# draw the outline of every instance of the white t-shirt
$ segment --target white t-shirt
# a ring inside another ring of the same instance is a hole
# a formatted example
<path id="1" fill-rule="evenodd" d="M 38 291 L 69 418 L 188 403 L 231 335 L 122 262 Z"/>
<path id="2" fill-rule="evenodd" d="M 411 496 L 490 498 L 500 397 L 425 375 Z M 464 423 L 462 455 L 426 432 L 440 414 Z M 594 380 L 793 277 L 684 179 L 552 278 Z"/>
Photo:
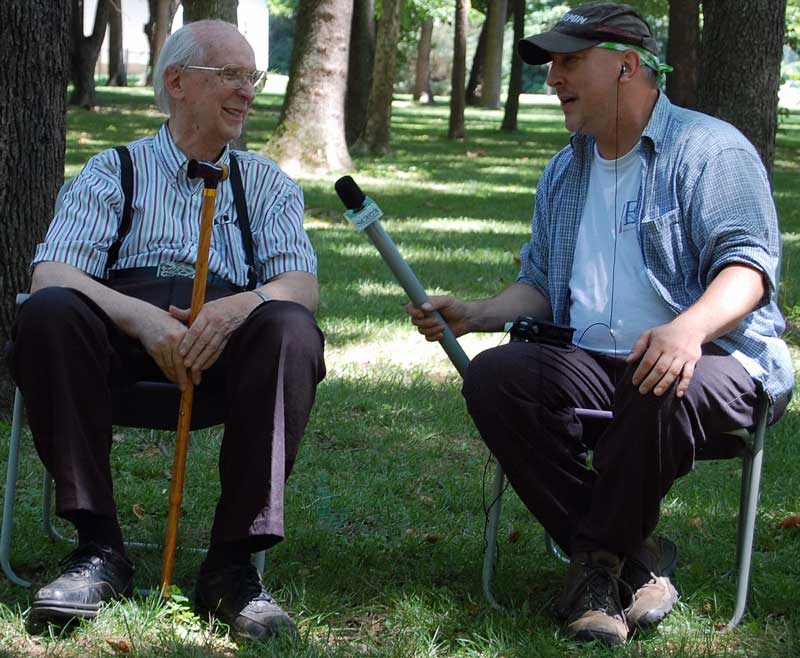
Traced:
<path id="1" fill-rule="evenodd" d="M 640 145 L 616 161 L 603 159 L 596 147 L 592 161 L 589 185 L 578 234 L 570 281 L 571 300 L 570 323 L 576 329 L 572 342 L 585 349 L 620 356 L 627 355 L 640 335 L 646 330 L 671 321 L 676 316 L 653 288 L 646 274 L 638 236 L 641 171 Z M 613 221 L 616 206 L 617 222 Z"/>

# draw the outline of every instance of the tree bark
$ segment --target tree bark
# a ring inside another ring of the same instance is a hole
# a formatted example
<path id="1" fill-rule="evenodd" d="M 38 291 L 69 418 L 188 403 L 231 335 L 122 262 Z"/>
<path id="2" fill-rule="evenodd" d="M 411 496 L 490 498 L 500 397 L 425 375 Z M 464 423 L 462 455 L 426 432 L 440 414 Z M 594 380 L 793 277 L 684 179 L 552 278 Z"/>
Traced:
<path id="1" fill-rule="evenodd" d="M 674 71 L 666 76 L 666 94 L 672 102 L 683 107 L 696 108 L 697 98 L 698 62 L 700 51 L 700 13 L 699 0 L 669 0 L 669 30 L 665 61 L 674 67 Z"/>
<path id="2" fill-rule="evenodd" d="M 465 135 L 465 86 L 466 64 L 466 42 L 468 27 L 469 0 L 456 0 L 455 5 L 454 36 L 454 51 L 452 73 L 448 138 L 453 139 L 463 139 Z"/>
<path id="3" fill-rule="evenodd" d="M 501 88 L 503 43 L 507 8 L 507 0 L 489 0 L 487 7 L 487 35 L 486 50 L 483 68 L 483 80 L 481 98 L 481 104 L 484 108 L 499 109 Z"/>
<path id="4" fill-rule="evenodd" d="M 347 86 L 345 105 L 345 125 L 347 146 L 351 146 L 362 132 L 366 123 L 367 109 L 374 62 L 376 29 L 374 0 L 354 0 L 351 28 Z"/>
<path id="5" fill-rule="evenodd" d="M 511 73 L 504 116 L 501 126 L 501 130 L 514 133 L 517 129 L 517 120 L 519 104 L 519 97 L 522 90 L 522 69 L 523 63 L 515 45 L 512 49 Z M 513 43 L 517 44 L 524 37 L 525 9 L 525 0 L 511 0 L 513 13 Z"/>
<path id="6" fill-rule="evenodd" d="M 299 0 L 296 22 L 297 28 L 294 44 L 289 81 L 279 122 L 264 151 L 274 159 L 292 176 L 302 172 L 321 173 L 332 170 L 345 170 L 353 168 L 345 140 L 344 121 L 344 107 L 347 79 L 347 69 L 353 4 L 352 0 Z"/>
<path id="7" fill-rule="evenodd" d="M 238 25 L 237 11 L 239 0 L 183 0 L 183 20 L 184 24 L 191 22 L 208 18 L 215 18 L 225 21 L 234 25 Z"/>
<path id="8" fill-rule="evenodd" d="M 485 20 L 482 25 L 472 63 L 469 79 L 467 83 L 465 95 L 467 105 L 476 106 L 480 105 L 480 98 L 476 91 L 481 84 L 483 77 L 483 71 L 486 48 L 487 34 L 487 21 Z"/>
<path id="9" fill-rule="evenodd" d="M 425 20 L 421 26 L 417 52 L 415 84 L 413 99 L 419 101 L 430 104 L 434 103 L 430 77 L 430 60 L 432 45 L 433 18 L 429 16 Z"/>
<path id="10" fill-rule="evenodd" d="M 167 36 L 171 30 L 172 22 L 181 0 L 149 0 L 149 20 L 144 26 L 144 31 L 148 39 L 149 49 L 148 67 L 145 81 L 146 85 L 151 86 L 154 67 Z"/>
<path id="11" fill-rule="evenodd" d="M 390 147 L 390 130 L 396 54 L 400 30 L 400 12 L 403 0 L 382 0 L 382 14 L 377 33 L 377 43 L 372 82 L 368 104 L 367 119 L 364 131 L 354 146 L 354 151 L 380 155 L 387 153 Z"/>
<path id="12" fill-rule="evenodd" d="M 122 0 L 111 0 L 110 4 L 109 23 L 109 66 L 107 86 L 114 86 L 127 87 L 127 74 L 126 63 L 123 50 L 123 34 L 121 4 Z"/>
<path id="13" fill-rule="evenodd" d="M 69 33 L 63 27 L 70 24 L 71 1 L 27 0 L 23 2 L 0 3 L 0 23 L 4 28 L 4 37 L 0 42 L 0 59 L 5 63 L 0 69 L 0 169 L 0 206 L 3 210 L 3 220 L 0 224 L 0 311 L 0 345 L 6 345 L 15 316 L 15 293 L 27 291 L 30 285 L 29 264 L 36 245 L 44 236 L 51 217 L 56 194 L 63 180 L 65 141 L 65 94 L 68 76 Z M 0 368 L 0 416 L 8 412 L 13 386 L 6 368 Z"/>
<path id="14" fill-rule="evenodd" d="M 722 0 L 703 0 L 704 23 L 698 92 L 698 107 L 702 111 L 728 121 L 737 127 L 755 146 L 771 178 L 773 164 L 777 118 L 778 94 L 785 22 L 786 0 L 739 0 L 735 8 Z"/>
<path id="15" fill-rule="evenodd" d="M 96 104 L 96 97 L 94 77 L 95 67 L 108 23 L 110 8 L 110 0 L 98 0 L 96 10 L 93 31 L 89 36 L 84 37 L 83 30 L 84 0 L 72 0 L 71 40 L 70 59 L 73 90 L 69 100 L 69 105 L 91 108 Z"/>

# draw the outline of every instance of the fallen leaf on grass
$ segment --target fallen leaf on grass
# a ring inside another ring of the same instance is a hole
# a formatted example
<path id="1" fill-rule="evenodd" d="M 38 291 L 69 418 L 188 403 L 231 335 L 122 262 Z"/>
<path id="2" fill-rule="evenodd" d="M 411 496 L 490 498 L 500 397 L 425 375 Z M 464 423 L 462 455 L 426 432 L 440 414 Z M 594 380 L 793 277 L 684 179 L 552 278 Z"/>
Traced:
<path id="1" fill-rule="evenodd" d="M 519 530 L 515 529 L 513 529 L 510 533 L 508 537 L 508 542 L 512 544 L 513 544 L 517 543 L 520 539 L 521 538 L 521 534 Z"/>
<path id="2" fill-rule="evenodd" d="M 439 535 L 433 534 L 428 534 L 426 535 L 425 535 L 424 539 L 427 543 L 434 544 L 439 542 L 441 538 Z"/>
<path id="3" fill-rule="evenodd" d="M 140 520 L 143 520 L 145 516 L 145 509 L 142 503 L 138 503 L 133 505 L 132 510 L 133 514 Z"/>
<path id="4" fill-rule="evenodd" d="M 800 528 L 800 514 L 797 514 L 786 517 L 779 522 L 778 527 L 782 529 Z"/>
<path id="5" fill-rule="evenodd" d="M 123 639 L 107 639 L 106 641 L 116 652 L 123 653 L 130 653 L 131 647 L 128 641 Z"/>
<path id="6" fill-rule="evenodd" d="M 695 517 L 691 519 L 690 524 L 693 528 L 698 529 L 700 529 L 703 525 L 702 521 L 700 517 Z"/>
<path id="7" fill-rule="evenodd" d="M 474 158 L 484 156 L 486 155 L 486 152 L 481 150 L 471 151 L 467 150 L 465 155 L 469 158 Z"/>

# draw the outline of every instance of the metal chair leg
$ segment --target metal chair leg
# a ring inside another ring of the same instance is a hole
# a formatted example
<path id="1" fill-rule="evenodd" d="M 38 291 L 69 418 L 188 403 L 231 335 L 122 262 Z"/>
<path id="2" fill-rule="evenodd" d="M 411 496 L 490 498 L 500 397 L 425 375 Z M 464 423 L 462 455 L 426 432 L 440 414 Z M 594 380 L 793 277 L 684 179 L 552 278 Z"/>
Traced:
<path id="1" fill-rule="evenodd" d="M 492 583 L 497 552 L 497 538 L 502 499 L 501 494 L 506 480 L 501 466 L 498 462 L 496 467 L 492 490 L 492 501 L 488 511 L 487 534 L 482 577 L 484 594 L 487 601 L 492 608 L 503 609 L 495 598 L 492 591 Z"/>
<path id="2" fill-rule="evenodd" d="M 545 533 L 545 543 L 548 553 L 553 557 L 566 564 L 570 564 L 570 559 L 554 541 L 549 533 Z"/>
<path id="3" fill-rule="evenodd" d="M 0 531 L 0 564 L 4 573 L 14 584 L 24 587 L 30 587 L 32 583 L 23 579 L 16 575 L 10 563 L 10 552 L 17 478 L 19 458 L 19 449 L 21 429 L 24 411 L 21 392 L 17 389 L 15 393 L 12 424 L 10 439 L 4 502 L 3 508 L 2 527 Z"/>
<path id="4" fill-rule="evenodd" d="M 765 403 L 761 407 L 753 443 L 752 456 L 746 455 L 744 459 L 742 472 L 744 479 L 747 475 L 748 485 L 743 485 L 742 489 L 748 495 L 741 502 L 739 538 L 739 545 L 737 549 L 738 561 L 738 575 L 736 600 L 734 612 L 724 630 L 729 631 L 736 627 L 743 616 L 745 611 L 749 586 L 757 509 L 759 495 L 763 456 L 763 450 L 767 419 L 769 412 L 769 405 Z"/>
<path id="5" fill-rule="evenodd" d="M 259 576 L 263 576 L 264 571 L 265 567 L 265 561 L 266 551 L 262 550 L 254 554 L 252 558 L 252 561 L 258 572 Z"/>

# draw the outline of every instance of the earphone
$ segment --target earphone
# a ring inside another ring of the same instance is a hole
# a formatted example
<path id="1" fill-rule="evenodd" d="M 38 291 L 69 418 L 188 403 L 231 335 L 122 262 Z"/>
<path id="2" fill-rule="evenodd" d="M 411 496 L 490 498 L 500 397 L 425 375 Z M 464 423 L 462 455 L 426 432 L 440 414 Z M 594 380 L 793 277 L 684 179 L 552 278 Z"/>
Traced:
<path id="1" fill-rule="evenodd" d="M 619 78 L 621 78 L 627 71 L 628 73 L 628 67 L 624 64 L 623 64 L 620 69 Z"/>

